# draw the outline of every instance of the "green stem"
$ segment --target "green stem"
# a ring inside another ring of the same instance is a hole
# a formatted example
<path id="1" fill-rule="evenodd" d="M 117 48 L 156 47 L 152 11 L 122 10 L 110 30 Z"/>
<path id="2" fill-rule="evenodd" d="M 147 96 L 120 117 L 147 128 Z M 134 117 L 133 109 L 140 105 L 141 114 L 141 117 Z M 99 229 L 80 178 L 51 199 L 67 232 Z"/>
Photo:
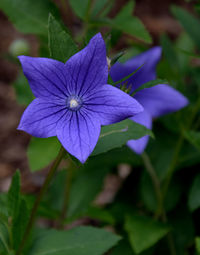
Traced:
<path id="1" fill-rule="evenodd" d="M 166 213 L 163 206 L 162 199 L 162 192 L 161 190 L 159 178 L 158 178 L 155 170 L 152 164 L 148 155 L 144 152 L 142 155 L 143 161 L 145 166 L 148 173 L 151 178 L 154 188 L 157 198 L 158 208 L 162 208 L 160 209 L 161 211 L 162 220 L 165 224 L 167 222 L 167 218 Z M 168 233 L 167 237 L 170 253 L 172 255 L 176 255 L 176 252 L 174 244 L 173 237 L 171 233 Z M 157 218 L 157 212 L 155 215 L 155 218 Z"/>
<path id="2" fill-rule="evenodd" d="M 72 180 L 74 167 L 71 163 L 72 162 L 70 158 L 70 164 L 70 165 L 68 169 L 67 175 L 66 176 L 66 180 L 64 194 L 64 201 L 62 209 L 60 214 L 59 221 L 59 226 L 57 226 L 61 229 L 65 228 L 64 227 L 64 220 L 66 219 L 67 215 L 67 211 L 69 200 L 70 195 L 70 191 Z"/>
<path id="3" fill-rule="evenodd" d="M 163 186 L 162 199 L 157 211 L 157 214 L 158 216 L 162 214 L 162 209 L 164 201 L 165 198 L 170 184 L 171 180 L 176 169 L 176 167 L 179 156 L 184 140 L 184 136 L 183 132 L 185 132 L 182 130 L 176 145 L 173 158 L 172 159 L 171 163 L 168 169 L 166 178 Z M 200 99 L 199 99 L 194 106 L 193 110 L 187 123 L 185 129 L 188 130 L 189 130 L 199 110 L 200 106 Z"/>
<path id="4" fill-rule="evenodd" d="M 65 154 L 65 151 L 63 147 L 61 147 L 60 151 L 55 160 L 45 180 L 43 185 L 33 206 L 29 220 L 22 240 L 18 250 L 16 253 L 16 255 L 20 255 L 29 236 L 32 229 L 33 225 L 35 221 L 37 211 L 42 198 L 48 187 L 61 161 Z"/>
<path id="5" fill-rule="evenodd" d="M 154 188 L 157 198 L 157 201 L 159 205 L 161 198 L 162 200 L 162 194 L 160 184 L 160 182 L 155 171 L 153 166 L 152 165 L 148 155 L 144 152 L 142 155 L 142 158 L 147 171 L 151 178 Z"/>

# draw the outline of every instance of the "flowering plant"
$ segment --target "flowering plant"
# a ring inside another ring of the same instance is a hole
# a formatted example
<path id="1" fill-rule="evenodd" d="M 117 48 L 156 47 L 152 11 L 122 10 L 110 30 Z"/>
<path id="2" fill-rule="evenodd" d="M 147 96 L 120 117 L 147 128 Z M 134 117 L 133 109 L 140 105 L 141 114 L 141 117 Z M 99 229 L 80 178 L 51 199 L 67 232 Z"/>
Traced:
<path id="1" fill-rule="evenodd" d="M 11 76 L 15 93 L 2 93 L 12 95 L 12 103 L 8 108 L 18 113 L 13 132 L 7 126 L 7 121 L 2 121 L 3 130 L 10 132 L 9 139 L 14 146 L 16 140 L 12 140 L 12 133 L 16 134 L 18 143 L 23 147 L 23 152 L 8 153 L 6 145 L 3 154 L 3 162 L 0 166 L 0 176 L 5 175 L 4 162 L 8 157 L 17 170 L 13 175 L 11 183 L 0 181 L 0 189 L 6 191 L 0 194 L 0 255 L 104 255 L 139 254 L 148 255 L 161 254 L 165 255 L 200 254 L 200 243 L 198 217 L 200 205 L 200 178 L 198 170 L 200 161 L 199 116 L 200 105 L 199 74 L 199 51 L 200 45 L 199 30 L 200 22 L 198 18 L 181 7 L 172 6 L 173 22 L 179 21 L 183 28 L 182 33 L 177 29 L 172 41 L 168 35 L 150 34 L 138 17 L 133 14 L 134 7 L 139 15 L 139 2 L 128 1 L 121 7 L 119 1 L 94 0 L 72 0 L 66 1 L 34 0 L 0 0 L 0 8 L 18 30 L 25 35 L 21 38 L 16 38 L 17 32 L 13 33 L 15 38 L 8 47 L 6 63 L 13 62 L 19 72 L 16 81 Z M 12 154 L 20 154 L 23 159 L 19 162 Z M 199 8 L 190 1 L 189 6 L 199 12 Z M 7 42 L 7 38 L 2 38 L 2 42 Z M 69 7 L 74 12 L 70 15 Z"/>

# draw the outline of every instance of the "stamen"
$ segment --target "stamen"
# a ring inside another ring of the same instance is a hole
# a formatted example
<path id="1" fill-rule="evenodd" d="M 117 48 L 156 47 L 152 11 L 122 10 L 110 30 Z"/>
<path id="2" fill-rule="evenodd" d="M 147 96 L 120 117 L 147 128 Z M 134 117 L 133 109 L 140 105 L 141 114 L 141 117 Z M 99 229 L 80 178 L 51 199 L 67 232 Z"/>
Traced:
<path id="1" fill-rule="evenodd" d="M 74 108 L 78 107 L 79 103 L 76 101 L 78 100 L 72 99 L 70 101 L 70 108 Z"/>

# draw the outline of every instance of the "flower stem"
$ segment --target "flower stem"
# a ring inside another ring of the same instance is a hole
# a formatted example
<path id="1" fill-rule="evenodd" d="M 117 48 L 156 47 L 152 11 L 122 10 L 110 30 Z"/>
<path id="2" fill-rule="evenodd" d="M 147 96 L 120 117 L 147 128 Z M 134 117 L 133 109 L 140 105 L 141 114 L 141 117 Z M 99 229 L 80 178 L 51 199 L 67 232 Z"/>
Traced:
<path id="1" fill-rule="evenodd" d="M 64 196 L 64 200 L 63 205 L 60 215 L 58 222 L 59 220 L 58 228 L 63 229 L 64 227 L 64 221 L 67 215 L 67 210 L 69 201 L 70 193 L 71 186 L 72 180 L 74 169 L 73 161 L 70 158 L 70 164 L 67 172 L 65 185 Z"/>
<path id="2" fill-rule="evenodd" d="M 142 158 L 145 166 L 148 173 L 151 178 L 154 188 L 157 198 L 158 208 L 160 208 L 161 216 L 163 222 L 166 223 L 167 223 L 167 218 L 166 213 L 163 206 L 162 193 L 161 189 L 160 184 L 159 178 L 158 178 L 155 170 L 152 164 L 148 155 L 144 152 L 142 155 Z M 172 233 L 168 232 L 167 237 L 170 253 L 172 255 L 176 255 L 176 252 L 173 239 Z M 155 218 L 158 218 L 157 212 L 155 215 Z"/>
<path id="3" fill-rule="evenodd" d="M 63 147 L 62 146 L 52 166 L 49 171 L 48 175 L 47 175 L 43 185 L 33 206 L 29 220 L 22 240 L 18 250 L 16 253 L 16 255 L 20 255 L 29 236 L 32 229 L 33 225 L 35 221 L 37 211 L 42 198 L 48 187 L 61 161 L 65 154 L 65 151 Z"/>
<path id="4" fill-rule="evenodd" d="M 142 158 L 147 171 L 150 176 L 151 177 L 154 188 L 157 198 L 157 202 L 159 203 L 159 202 L 162 198 L 162 194 L 160 184 L 160 182 L 155 171 L 153 166 L 152 165 L 148 155 L 144 152 L 142 155 Z"/>

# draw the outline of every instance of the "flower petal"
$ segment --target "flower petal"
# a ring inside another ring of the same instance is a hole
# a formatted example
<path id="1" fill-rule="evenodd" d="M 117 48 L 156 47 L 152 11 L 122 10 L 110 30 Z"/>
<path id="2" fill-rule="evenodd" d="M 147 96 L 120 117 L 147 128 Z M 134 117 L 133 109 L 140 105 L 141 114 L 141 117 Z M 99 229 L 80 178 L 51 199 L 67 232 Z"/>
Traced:
<path id="1" fill-rule="evenodd" d="M 152 80 L 156 79 L 156 66 L 161 57 L 161 47 L 157 46 L 152 48 L 147 51 L 136 56 L 132 58 L 125 63 L 123 64 L 117 62 L 111 67 L 110 74 L 114 82 L 116 82 L 127 76 L 139 68 L 141 68 L 139 70 L 128 79 L 126 80 L 128 87 L 131 83 L 132 87 L 131 93 L 136 89 L 143 84 Z"/>
<path id="2" fill-rule="evenodd" d="M 76 95 L 81 96 L 88 92 L 98 88 L 103 85 L 107 83 L 108 75 L 108 68 L 106 56 L 106 49 L 104 41 L 100 33 L 98 33 L 91 39 L 89 43 L 84 49 L 77 53 L 69 59 L 66 63 L 66 70 L 71 79 L 71 91 Z"/>
<path id="3" fill-rule="evenodd" d="M 150 88 L 144 89 L 135 94 L 134 98 L 140 102 L 144 107 L 151 115 L 153 117 L 158 117 L 162 115 L 176 111 L 184 107 L 188 104 L 188 101 L 186 97 L 185 97 L 179 92 L 173 88 L 169 86 L 164 84 L 160 84 Z"/>
<path id="4" fill-rule="evenodd" d="M 33 93 L 35 97 L 44 98 L 65 98 L 68 94 L 68 90 L 66 80 L 66 78 L 63 72 L 65 67 L 64 63 L 52 59 L 44 58 L 33 57 L 23 56 L 19 56 L 19 59 L 22 65 L 23 71 L 25 75 L 28 80 Z"/>
<path id="5" fill-rule="evenodd" d="M 142 154 L 144 150 L 145 149 L 149 139 L 149 137 L 148 135 L 136 140 L 131 140 L 127 142 L 128 147 L 130 148 L 138 154 Z M 140 113 L 130 119 L 132 120 L 142 125 L 143 125 L 149 129 L 153 128 L 152 127 L 152 118 L 148 112 L 144 110 L 142 113 Z"/>
<path id="6" fill-rule="evenodd" d="M 138 113 L 143 111 L 143 107 L 133 98 L 129 95 L 119 89 L 114 87 L 110 85 L 103 85 L 102 88 L 98 90 L 84 99 L 84 105 L 85 107 L 88 111 L 96 113 L 97 117 L 101 120 L 101 125 L 107 125 L 121 121 L 125 119 L 133 116 Z"/>
<path id="7" fill-rule="evenodd" d="M 56 136 L 56 125 L 60 118 L 66 114 L 67 110 L 65 105 L 61 102 L 56 104 L 52 102 L 37 98 L 36 98 L 26 109 L 22 116 L 20 123 L 18 127 L 18 130 L 22 130 L 34 136 L 38 137 L 45 138 L 53 136 Z"/>
<path id="8" fill-rule="evenodd" d="M 62 118 L 59 122 L 57 126 L 57 136 L 63 146 L 67 151 L 78 159 L 83 163 L 85 162 L 93 150 L 98 140 L 100 133 L 100 125 L 99 121 L 94 118 L 91 113 L 89 114 L 83 111 L 71 111 L 67 116 Z"/>

